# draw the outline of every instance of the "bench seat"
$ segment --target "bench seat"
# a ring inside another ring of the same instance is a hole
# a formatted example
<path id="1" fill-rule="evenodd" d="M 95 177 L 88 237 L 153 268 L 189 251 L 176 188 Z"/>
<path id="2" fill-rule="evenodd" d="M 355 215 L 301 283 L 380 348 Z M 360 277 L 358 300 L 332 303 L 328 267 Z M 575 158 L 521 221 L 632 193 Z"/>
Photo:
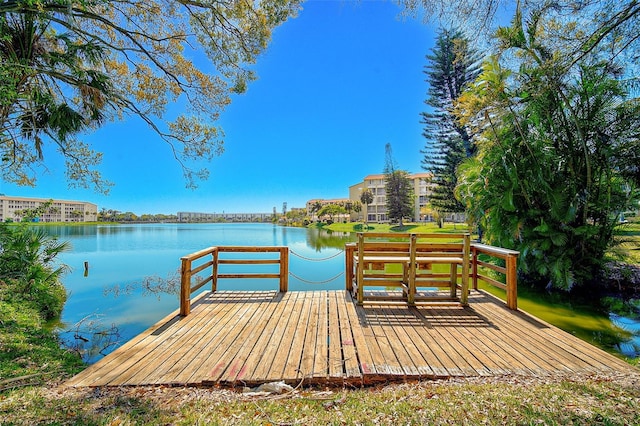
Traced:
<path id="1" fill-rule="evenodd" d="M 398 293 L 407 304 L 415 304 L 416 300 L 435 300 L 433 295 L 424 296 L 417 290 L 422 287 L 439 288 L 450 288 L 450 293 L 445 299 L 458 300 L 457 295 L 458 267 L 462 267 L 461 282 L 462 291 L 460 303 L 467 304 L 470 245 L 470 234 L 401 234 L 359 233 L 356 254 L 353 258 L 354 272 L 354 292 L 357 297 L 358 304 L 364 304 L 366 294 L 368 300 L 381 300 L 398 301 Z M 365 287 L 390 287 L 392 296 L 387 298 L 383 296 L 372 298 L 365 291 Z M 432 265 L 451 265 L 447 274 L 432 272 Z M 438 239 L 461 240 L 454 243 L 445 242 L 433 243 L 424 241 Z M 393 241 L 380 241 L 379 238 L 393 238 Z"/>

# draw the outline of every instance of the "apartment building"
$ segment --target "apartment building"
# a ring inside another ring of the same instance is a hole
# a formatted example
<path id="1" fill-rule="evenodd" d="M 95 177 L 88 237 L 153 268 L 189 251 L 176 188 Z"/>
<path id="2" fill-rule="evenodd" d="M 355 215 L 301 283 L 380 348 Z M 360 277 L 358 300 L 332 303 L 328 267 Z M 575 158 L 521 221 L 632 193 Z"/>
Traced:
<path id="1" fill-rule="evenodd" d="M 21 221 L 25 215 L 25 211 L 33 211 L 45 203 L 51 201 L 52 203 L 48 210 L 39 215 L 35 220 L 41 222 L 85 222 L 97 220 L 97 205 L 92 203 L 79 201 L 56 200 L 41 198 L 15 197 L 11 196 L 0 195 L 0 221 Z"/>
<path id="2" fill-rule="evenodd" d="M 388 222 L 389 220 L 387 213 L 386 200 L 386 191 L 385 186 L 386 182 L 384 174 L 376 174 L 366 176 L 363 181 L 349 187 L 349 199 L 353 201 L 360 201 L 362 193 L 366 190 L 370 190 L 373 196 L 373 201 L 367 206 L 362 205 L 362 212 L 351 216 L 354 219 L 359 220 L 364 219 L 365 215 L 368 222 Z M 429 184 L 427 179 L 430 175 L 427 173 L 417 173 L 408 175 L 413 183 L 414 194 L 415 198 L 414 207 L 413 221 L 428 220 L 421 213 L 421 209 L 427 205 L 429 193 Z"/>

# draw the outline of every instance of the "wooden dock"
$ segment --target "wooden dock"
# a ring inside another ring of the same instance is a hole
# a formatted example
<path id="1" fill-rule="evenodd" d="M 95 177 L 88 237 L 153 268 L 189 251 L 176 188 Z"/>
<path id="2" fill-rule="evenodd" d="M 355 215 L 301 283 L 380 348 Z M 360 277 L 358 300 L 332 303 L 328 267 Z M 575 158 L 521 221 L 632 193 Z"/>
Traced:
<path id="1" fill-rule="evenodd" d="M 67 386 L 168 385 L 223 386 L 249 386 L 281 380 L 291 384 L 326 384 L 356 386 L 385 382 L 455 377 L 518 375 L 523 376 L 541 376 L 578 373 L 639 372 L 635 368 L 612 355 L 523 312 L 508 309 L 503 302 L 481 291 L 472 291 L 467 308 L 456 304 L 439 306 L 375 305 L 358 306 L 347 291 L 271 292 L 221 292 L 205 292 L 193 301 L 190 315 L 183 317 L 176 311 L 68 381 Z"/>

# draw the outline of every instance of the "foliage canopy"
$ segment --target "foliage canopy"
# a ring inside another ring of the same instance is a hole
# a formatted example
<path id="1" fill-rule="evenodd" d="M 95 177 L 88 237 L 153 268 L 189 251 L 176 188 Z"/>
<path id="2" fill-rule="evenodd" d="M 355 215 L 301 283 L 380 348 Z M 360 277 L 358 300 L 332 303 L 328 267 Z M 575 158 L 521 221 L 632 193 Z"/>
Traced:
<path id="1" fill-rule="evenodd" d="M 191 187 L 209 175 L 206 169 L 194 170 L 191 163 L 212 158 L 223 151 L 223 131 L 214 124 L 234 93 L 241 93 L 255 76 L 250 67 L 267 45 L 273 28 L 297 12 L 300 0 L 238 0 L 227 2 L 212 0 L 179 1 L 157 0 L 11 0 L 0 2 L 0 158 L 2 179 L 22 185 L 35 185 L 38 168 L 44 167 L 45 148 L 51 143 L 66 160 L 66 175 L 71 186 L 91 187 L 100 192 L 107 192 L 110 185 L 98 171 L 101 155 L 77 137 L 110 121 L 130 116 L 138 116 L 169 145 L 175 158 L 182 166 L 187 185 Z M 176 103 L 184 113 L 176 114 L 169 107 Z"/>
<path id="2" fill-rule="evenodd" d="M 460 27 L 479 41 L 487 40 L 486 35 L 493 33 L 494 24 L 502 13 L 516 9 L 528 21 L 532 23 L 539 20 L 542 13 L 546 16 L 544 30 L 547 38 L 552 41 L 556 50 L 564 52 L 563 58 L 564 66 L 568 68 L 599 49 L 605 47 L 610 55 L 623 61 L 635 69 L 640 63 L 639 47 L 640 43 L 640 3 L 636 0 L 517 0 L 460 0 L 453 3 L 439 0 L 398 0 L 404 8 L 404 13 L 410 15 L 422 15 L 425 20 L 437 20 L 444 26 L 455 26 Z"/>
<path id="3" fill-rule="evenodd" d="M 632 186 L 639 184 L 631 163 L 637 161 L 640 150 L 640 103 L 629 97 L 621 78 L 623 72 L 602 49 L 595 49 L 588 56 L 568 59 L 566 50 L 559 50 L 544 31 L 549 22 L 542 11 L 535 20 L 525 21 L 518 10 L 511 26 L 499 29 L 497 35 L 502 51 L 485 63 L 475 86 L 460 98 L 457 111 L 464 121 L 475 126 L 478 134 L 478 155 L 460 167 L 458 194 L 466 204 L 472 219 L 484 225 L 489 242 L 520 250 L 523 269 L 534 281 L 566 289 L 576 284 L 593 283 L 602 264 L 606 250 L 614 243 L 613 235 L 618 213 L 628 207 Z M 631 160 L 620 153 L 635 153 L 635 160 Z"/>

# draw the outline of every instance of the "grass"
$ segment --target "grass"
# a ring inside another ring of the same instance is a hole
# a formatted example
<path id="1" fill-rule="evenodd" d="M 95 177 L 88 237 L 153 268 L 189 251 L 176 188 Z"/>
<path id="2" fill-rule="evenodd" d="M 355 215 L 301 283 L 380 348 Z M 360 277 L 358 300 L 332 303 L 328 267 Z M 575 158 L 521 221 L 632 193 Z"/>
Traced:
<path id="1" fill-rule="evenodd" d="M 337 232 L 379 232 L 383 233 L 385 232 L 435 233 L 460 232 L 469 231 L 468 225 L 461 223 L 447 223 L 443 228 L 439 228 L 434 222 L 422 223 L 407 223 L 402 226 L 388 224 L 370 223 L 366 225 L 360 222 L 350 222 L 348 223 L 334 223 L 329 225 L 321 224 L 316 224 L 310 225 Z"/>
<path id="2" fill-rule="evenodd" d="M 112 425 L 151 424 L 191 425 L 196 424 L 285 425 L 308 424 L 316 425 L 335 424 L 387 425 L 406 424 L 484 424 L 488 425 L 521 424 L 627 425 L 640 423 L 640 413 L 637 409 L 640 399 L 640 376 L 613 377 L 524 379 L 516 377 L 490 380 L 439 381 L 401 384 L 353 390 L 337 389 L 301 389 L 286 395 L 245 394 L 221 389 L 152 387 L 96 389 L 73 389 L 37 387 L 0 393 L 0 415 L 4 424 Z"/>
<path id="3" fill-rule="evenodd" d="M 616 231 L 616 238 L 622 243 L 618 246 L 613 248 L 609 255 L 613 258 L 620 259 L 625 262 L 636 265 L 640 264 L 640 217 L 632 218 L 628 223 L 622 224 Z"/>
<path id="4" fill-rule="evenodd" d="M 34 384 L 44 383 L 51 378 L 61 374 L 71 374 L 81 371 L 83 367 L 81 360 L 76 355 L 64 350 L 60 349 L 60 343 L 54 334 L 41 319 L 37 310 L 23 301 L 13 302 L 6 292 L 11 290 L 4 284 L 0 282 L 0 390 L 6 387 L 19 386 L 25 383 Z"/>

